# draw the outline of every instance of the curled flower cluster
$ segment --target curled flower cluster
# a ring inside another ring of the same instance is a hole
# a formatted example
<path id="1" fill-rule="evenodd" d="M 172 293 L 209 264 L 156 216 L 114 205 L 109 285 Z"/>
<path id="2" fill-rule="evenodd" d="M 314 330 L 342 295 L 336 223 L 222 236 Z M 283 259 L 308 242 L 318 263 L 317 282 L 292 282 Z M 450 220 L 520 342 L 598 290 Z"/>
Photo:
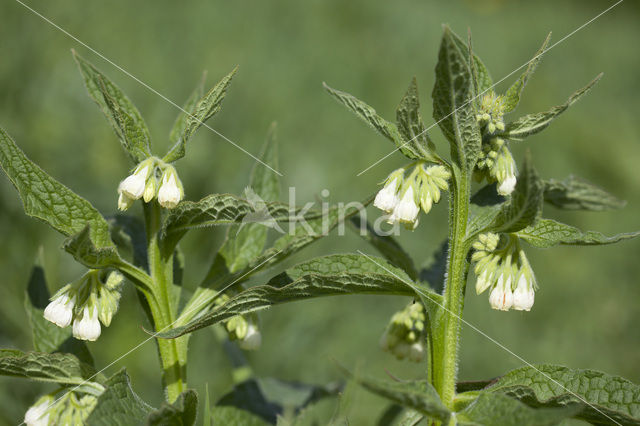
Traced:
<path id="1" fill-rule="evenodd" d="M 415 362 L 419 362 L 423 360 L 425 356 L 425 348 L 423 342 L 424 338 L 426 317 L 423 305 L 415 302 L 410 304 L 402 310 L 395 313 L 392 317 L 389 324 L 380 339 L 380 347 L 394 355 L 397 359 L 402 360 L 406 358 Z"/>
<path id="2" fill-rule="evenodd" d="M 523 250 L 520 246 L 519 239 L 512 235 L 507 235 L 505 239 L 501 240 L 500 236 L 492 233 L 480 235 L 478 240 L 472 245 L 475 250 L 471 260 L 476 262 L 474 271 L 477 277 L 476 287 L 477 294 L 482 294 L 485 290 L 490 289 L 489 301 L 492 308 L 505 311 L 512 309 L 529 311 L 534 304 L 535 292 L 538 288 L 534 273 Z"/>
<path id="3" fill-rule="evenodd" d="M 64 390 L 62 388 L 55 392 L 44 396 L 37 400 L 35 404 L 29 408 L 25 414 L 24 423 L 28 426 L 69 425 L 79 425 L 84 423 L 95 406 L 97 402 L 97 397 L 90 394 L 84 394 L 80 395 L 73 391 L 69 391 L 57 399 L 55 399 L 55 394 Z"/>
<path id="4" fill-rule="evenodd" d="M 113 316 L 118 308 L 123 280 L 123 275 L 116 271 L 109 272 L 104 281 L 105 273 L 100 270 L 90 270 L 80 279 L 65 286 L 56 293 L 44 311 L 44 318 L 62 328 L 72 325 L 73 336 L 78 339 L 93 341 L 97 340 L 101 333 L 100 321 L 104 326 L 109 326 Z"/>
<path id="5" fill-rule="evenodd" d="M 482 97 L 480 105 L 480 112 L 476 117 L 481 129 L 483 138 L 482 149 L 476 166 L 475 177 L 479 181 L 486 177 L 488 181 L 498 183 L 497 192 L 502 195 L 508 195 L 512 193 L 515 187 L 517 170 L 516 165 L 505 140 L 495 135 L 495 131 L 505 131 L 505 125 L 503 120 L 504 110 L 504 97 L 491 92 Z"/>
<path id="6" fill-rule="evenodd" d="M 392 224 L 403 223 L 413 230 L 418 225 L 418 215 L 421 208 L 427 214 L 434 204 L 439 202 L 441 195 L 441 191 L 448 189 L 448 180 L 451 175 L 445 167 L 438 165 L 427 166 L 425 162 L 418 162 L 408 177 L 404 177 L 405 169 L 401 168 L 394 171 L 386 179 L 383 187 L 378 193 L 374 201 L 374 206 L 390 214 L 388 222 Z"/>
<path id="7" fill-rule="evenodd" d="M 119 196 L 118 203 L 118 208 L 123 211 L 128 209 L 132 205 L 134 201 L 142 198 L 147 204 L 156 198 L 161 206 L 170 209 L 176 207 L 184 196 L 184 190 L 181 182 L 174 167 L 161 161 L 159 158 L 151 157 L 139 163 L 134 170 L 134 172 L 120 183 L 118 189 Z"/>

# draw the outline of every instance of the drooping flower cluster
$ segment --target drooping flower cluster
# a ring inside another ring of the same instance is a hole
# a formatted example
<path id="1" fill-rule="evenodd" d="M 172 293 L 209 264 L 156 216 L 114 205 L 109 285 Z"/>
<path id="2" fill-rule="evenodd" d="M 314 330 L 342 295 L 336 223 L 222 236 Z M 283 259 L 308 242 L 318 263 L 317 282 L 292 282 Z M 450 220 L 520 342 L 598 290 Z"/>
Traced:
<path id="1" fill-rule="evenodd" d="M 128 209 L 132 205 L 134 201 L 142 198 L 147 204 L 156 198 L 161 206 L 170 209 L 176 207 L 184 196 L 184 190 L 181 182 L 174 167 L 155 157 L 151 157 L 138 164 L 131 175 L 126 178 L 119 184 L 118 191 L 119 195 L 118 204 L 118 208 L 123 211 Z"/>
<path id="2" fill-rule="evenodd" d="M 118 307 L 124 278 L 119 272 L 115 271 L 108 273 L 102 270 L 90 270 L 78 280 L 66 285 L 56 293 L 44 311 L 44 318 L 62 328 L 72 325 L 72 332 L 74 337 L 81 340 L 96 341 L 101 333 L 100 322 L 108 327 Z"/>
<path id="3" fill-rule="evenodd" d="M 380 340 L 380 347 L 394 355 L 397 359 L 402 360 L 406 358 L 415 362 L 419 362 L 423 360 L 425 356 L 424 338 L 426 317 L 422 303 L 413 302 L 402 310 L 395 313 L 392 317 L 387 327 Z"/>
<path id="4" fill-rule="evenodd" d="M 67 391 L 62 396 L 57 399 L 55 395 L 65 389 L 61 388 L 55 392 L 46 395 L 38 399 L 35 404 L 30 407 L 25 414 L 24 423 L 28 426 L 71 425 L 77 425 L 84 424 L 89 415 L 97 403 L 97 397 L 90 394 L 79 394 L 73 391 Z"/>
<path id="5" fill-rule="evenodd" d="M 502 195 L 509 195 L 515 189 L 517 169 L 515 162 L 504 139 L 495 135 L 496 131 L 505 131 L 505 126 L 503 118 L 505 108 L 503 96 L 497 95 L 493 92 L 489 92 L 481 98 L 479 113 L 476 117 L 482 133 L 482 149 L 476 167 L 474 175 L 478 181 L 486 177 L 489 182 L 497 182 L 497 192 Z"/>
<path id="6" fill-rule="evenodd" d="M 405 175 L 405 168 L 397 169 L 388 176 L 382 188 L 375 197 L 374 206 L 390 214 L 387 221 L 391 224 L 402 223 L 413 229 L 418 225 L 418 215 L 421 208 L 427 214 L 431 209 L 434 203 L 439 203 L 441 192 L 448 189 L 448 180 L 451 176 L 449 171 L 444 166 L 436 165 L 428 165 L 424 162 L 418 162 L 407 178 Z"/>
<path id="7" fill-rule="evenodd" d="M 535 292 L 538 288 L 534 273 L 526 256 L 520 245 L 518 237 L 510 234 L 501 237 L 495 233 L 480 234 L 478 241 L 472 245 L 475 250 L 471 260 L 476 262 L 474 270 L 477 278 L 476 291 L 478 295 L 490 288 L 489 302 L 492 308 L 505 311 L 512 309 L 529 311 L 534 304 Z"/>

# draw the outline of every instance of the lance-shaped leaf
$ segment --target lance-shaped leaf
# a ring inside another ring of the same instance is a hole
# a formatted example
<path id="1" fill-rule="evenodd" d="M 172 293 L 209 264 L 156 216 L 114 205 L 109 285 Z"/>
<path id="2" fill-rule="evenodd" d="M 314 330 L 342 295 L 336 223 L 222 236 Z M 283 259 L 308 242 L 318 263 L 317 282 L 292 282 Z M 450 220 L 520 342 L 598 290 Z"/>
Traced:
<path id="1" fill-rule="evenodd" d="M 549 219 L 539 219 L 537 222 L 517 232 L 516 235 L 535 247 L 542 248 L 549 248 L 558 245 L 599 245 L 612 244 L 624 240 L 634 238 L 640 236 L 640 231 L 619 234 L 612 236 L 606 236 L 600 232 L 592 231 L 582 231 L 578 228 Z"/>
<path id="2" fill-rule="evenodd" d="M 134 425 L 143 424 L 147 416 L 154 408 L 147 404 L 132 390 L 129 377 L 124 369 L 123 369 L 107 380 L 106 384 L 106 389 L 103 394 L 99 397 L 95 407 L 86 421 L 87 426 Z"/>
<path id="3" fill-rule="evenodd" d="M 387 261 L 405 271 L 412 280 L 415 280 L 419 277 L 413 261 L 409 254 L 404 250 L 393 236 L 380 234 L 370 223 L 353 216 L 349 222 L 354 230 L 356 232 L 380 253 Z"/>
<path id="4" fill-rule="evenodd" d="M 374 108 L 350 94 L 334 89 L 323 83 L 324 89 L 336 99 L 359 117 L 363 121 L 383 136 L 395 144 L 402 154 L 411 159 L 416 159 L 421 158 L 420 152 L 415 150 L 411 144 L 404 140 L 396 125 L 386 120 L 378 115 Z"/>
<path id="5" fill-rule="evenodd" d="M 428 135 L 419 110 L 420 106 L 416 79 L 414 76 L 396 111 L 397 127 L 406 142 L 403 148 L 409 150 L 420 158 L 431 161 L 436 161 L 438 157 L 434 154 L 435 150 L 435 146 Z"/>
<path id="6" fill-rule="evenodd" d="M 147 416 L 147 426 L 164 426 L 168 425 L 185 426 L 190 426 L 194 425 L 196 420 L 198 399 L 195 391 L 190 389 L 180 394 L 175 402 L 171 404 L 165 402 L 157 409 L 153 411 Z"/>
<path id="7" fill-rule="evenodd" d="M 556 365 L 534 365 L 520 368 L 509 372 L 485 391 L 503 393 L 519 399 L 529 405 L 534 406 L 554 407 L 572 405 L 576 405 L 581 408 L 575 416 L 595 424 L 601 424 L 640 425 L 640 387 L 623 378 L 606 374 L 598 371 L 573 369 Z"/>
<path id="8" fill-rule="evenodd" d="M 450 143 L 452 156 L 461 169 L 469 171 L 473 169 L 481 148 L 481 136 L 476 120 L 475 106 L 473 101 L 474 95 L 472 77 L 468 59 L 468 49 L 464 49 L 459 45 L 450 29 L 445 27 L 439 51 L 438 62 L 436 66 L 436 80 L 432 94 L 433 100 L 433 117 Z"/>
<path id="9" fill-rule="evenodd" d="M 149 131 L 141 115 L 137 109 L 121 90 L 93 65 L 73 51 L 74 58 L 84 79 L 85 85 L 90 96 L 98 105 L 114 129 L 122 145 L 133 161 L 137 163 L 151 156 Z"/>
<path id="10" fill-rule="evenodd" d="M 510 123 L 508 123 L 504 132 L 499 135 L 503 137 L 512 140 L 521 140 L 528 136 L 535 134 L 543 130 L 550 125 L 552 121 L 576 102 L 584 95 L 598 82 L 602 75 L 600 74 L 586 86 L 572 94 L 564 104 L 554 107 L 548 111 L 526 115 Z"/>
<path id="11" fill-rule="evenodd" d="M 578 179 L 573 176 L 571 176 L 561 181 L 552 179 L 544 182 L 544 200 L 549 203 L 560 209 L 573 210 L 601 211 L 621 208 L 625 206 L 626 202 L 598 187 L 585 182 Z"/>
<path id="12" fill-rule="evenodd" d="M 232 274 L 245 268 L 250 262 L 261 254 L 265 245 L 269 228 L 265 223 L 244 223 L 229 227 L 226 239 L 219 252 L 225 259 L 227 267 Z M 278 201 L 280 190 L 277 174 L 260 162 L 256 162 L 250 176 L 249 186 L 245 190 L 245 198 L 254 204 L 256 212 L 266 209 L 266 202 Z M 277 145 L 275 137 L 275 122 L 270 129 L 260 157 L 261 161 L 277 170 Z M 276 223 L 271 223 L 272 226 L 279 228 Z"/>
<path id="13" fill-rule="evenodd" d="M 109 236 L 108 224 L 99 212 L 86 200 L 50 176 L 28 158 L 4 130 L 0 129 L 0 165 L 18 192 L 23 203 L 26 214 L 41 220 L 66 236 L 73 235 L 83 230 L 88 223 L 91 227 L 90 238 L 98 248 L 113 246 Z"/>
<path id="14" fill-rule="evenodd" d="M 461 426 L 491 425 L 500 426 L 550 426 L 559 424 L 563 420 L 572 417 L 580 410 L 577 406 L 571 406 L 552 408 L 542 408 L 534 409 L 517 400 L 501 394 L 482 393 L 479 397 L 463 410 L 455 415 L 457 424 Z"/>
<path id="15" fill-rule="evenodd" d="M 185 156 L 185 146 L 187 142 L 201 125 L 218 112 L 220 111 L 222 102 L 225 96 L 229 85 L 238 68 L 237 65 L 231 72 L 224 77 L 190 109 L 185 108 L 188 114 L 184 123 L 184 130 L 168 153 L 164 156 L 163 161 L 168 162 L 173 162 Z"/>
<path id="16" fill-rule="evenodd" d="M 539 50 L 537 51 L 535 56 L 528 62 L 525 70 L 515 83 L 507 90 L 504 96 L 504 112 L 507 113 L 513 111 L 517 106 L 520 100 L 520 97 L 527 83 L 539 64 L 551 38 L 551 33 L 549 33 Z"/>
<path id="17" fill-rule="evenodd" d="M 190 116 L 195 113 L 195 108 L 198 102 L 204 95 L 204 86 L 207 72 L 203 72 L 202 78 L 196 87 L 190 95 L 183 106 L 170 132 L 169 139 L 173 144 L 178 143 L 185 131 L 187 125 L 187 121 Z"/>
<path id="18" fill-rule="evenodd" d="M 77 357 L 71 354 L 61 353 L 23 352 L 18 350 L 2 349 L 0 352 L 0 375 L 19 377 L 40 381 L 71 385 L 79 385 L 92 378 L 95 373 L 93 367 L 81 362 Z"/>
<path id="19" fill-rule="evenodd" d="M 81 361 L 89 365 L 93 366 L 93 359 L 85 343 L 72 337 L 72 331 L 70 327 L 61 328 L 44 318 L 44 310 L 49 303 L 50 295 L 46 280 L 44 269 L 42 250 L 41 250 L 32 269 L 31 275 L 26 289 L 25 308 L 32 332 L 34 349 L 38 352 L 55 352 L 70 353 L 74 355 Z"/>
<path id="20" fill-rule="evenodd" d="M 464 52 L 467 62 L 472 73 L 472 79 L 475 91 L 476 99 L 481 95 L 493 88 L 493 82 L 488 70 L 480 58 L 473 53 L 470 30 L 467 43 L 455 33 L 451 32 L 452 37 L 462 52 Z"/>
<path id="21" fill-rule="evenodd" d="M 233 316 L 245 314 L 267 308 L 278 304 L 320 297 L 353 294 L 415 295 L 413 289 L 406 283 L 411 281 L 404 272 L 390 265 L 380 258 L 373 263 L 370 256 L 352 255 L 333 255 L 314 259 L 295 266 L 276 276 L 266 285 L 252 287 L 238 294 L 222 305 L 185 326 L 158 334 L 162 338 L 174 338 L 225 320 Z"/>
<path id="22" fill-rule="evenodd" d="M 446 425 L 452 413 L 442 402 L 437 392 L 429 382 L 425 380 L 407 381 L 392 381 L 363 377 L 357 375 L 353 375 L 345 369 L 341 369 L 347 374 L 357 383 L 369 391 L 389 400 L 406 407 L 410 408 L 419 412 L 434 420 L 440 420 Z"/>

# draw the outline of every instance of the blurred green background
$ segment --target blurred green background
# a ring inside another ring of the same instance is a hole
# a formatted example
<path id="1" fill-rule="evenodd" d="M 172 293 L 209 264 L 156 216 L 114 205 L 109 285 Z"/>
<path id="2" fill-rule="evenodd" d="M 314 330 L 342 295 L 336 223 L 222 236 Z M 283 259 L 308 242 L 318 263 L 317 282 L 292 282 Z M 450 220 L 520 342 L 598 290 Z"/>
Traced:
<path id="1" fill-rule="evenodd" d="M 441 28 L 446 21 L 461 35 L 471 26 L 476 50 L 497 80 L 529 60 L 550 30 L 556 42 L 614 3 L 609 1 L 367 1 L 363 0 L 253 1 L 133 1 L 85 2 L 74 0 L 28 1 L 29 5 L 173 101 L 182 104 L 205 69 L 211 85 L 238 64 L 240 68 L 219 114 L 208 124 L 250 152 L 257 155 L 271 120 L 278 121 L 283 189 L 295 185 L 299 202 L 312 201 L 326 188 L 331 202 L 359 200 L 369 196 L 388 172 L 404 163 L 397 153 L 359 177 L 355 175 L 389 152 L 393 147 L 332 100 L 321 88 L 322 81 L 358 96 L 390 119 L 412 75 L 418 78 L 425 119 L 431 116 L 430 98 Z M 598 86 L 545 132 L 513 146 L 518 161 L 529 147 L 541 176 L 561 178 L 573 173 L 629 201 L 625 210 L 605 213 L 565 213 L 546 207 L 547 214 L 580 227 L 610 233 L 640 229 L 640 119 L 639 2 L 627 0 L 550 51 L 538 69 L 515 115 L 542 110 L 560 103 L 602 71 L 606 74 Z M 130 166 L 105 118 L 87 95 L 69 50 L 73 48 L 109 75 L 139 107 L 151 130 L 156 153 L 163 154 L 168 146 L 167 135 L 178 110 L 13 0 L 0 4 L 0 123 L 34 161 L 107 214 L 116 212 L 116 188 Z M 640 263 L 640 239 L 608 247 L 528 250 L 541 287 L 532 313 L 499 312 L 489 309 L 486 295 L 468 294 L 464 318 L 531 363 L 549 362 L 602 370 L 640 382 Z M 377 341 L 390 315 L 408 301 L 400 298 L 342 297 L 282 306 L 262 313 L 263 349 L 248 356 L 258 375 L 321 383 L 341 378 L 332 359 L 381 377 L 385 370 L 404 378 L 421 374 L 421 366 L 402 364 L 377 349 Z M 0 178 L 0 276 L 0 348 L 32 348 L 23 305 L 25 287 L 38 246 L 44 246 L 49 284 L 55 290 L 82 272 L 59 247 L 63 238 L 45 225 L 24 216 L 19 198 L 6 177 Z M 203 127 L 177 166 L 189 200 L 214 192 L 242 192 L 254 160 Z M 206 383 L 214 401 L 231 387 L 229 364 L 209 330 L 195 334 L 190 355 L 190 384 L 202 393 Z M 146 338 L 136 298 L 129 290 L 114 321 L 97 342 L 88 344 L 99 366 L 104 366 Z M 459 378 L 467 380 L 489 378 L 521 365 L 522 361 L 471 329 L 464 328 Z M 162 399 L 155 348 L 148 343 L 107 369 L 109 375 L 126 365 L 136 391 L 156 407 Z M 421 265 L 446 236 L 446 207 L 441 204 L 412 232 L 404 232 L 399 238 Z M 17 380 L 0 378 L 0 423 L 17 424 L 28 406 L 48 387 Z M 219 228 L 190 234 L 183 243 L 187 258 L 186 288 L 198 282 L 225 232 Z M 356 236 L 329 237 L 295 256 L 288 264 L 319 254 L 370 249 Z M 358 390 L 348 411 L 350 424 L 367 424 L 384 408 L 380 399 Z M 449 151 L 437 129 L 432 130 L 441 152 Z M 263 282 L 278 271 L 269 271 L 254 281 Z M 515 76 L 498 87 L 503 91 Z"/>

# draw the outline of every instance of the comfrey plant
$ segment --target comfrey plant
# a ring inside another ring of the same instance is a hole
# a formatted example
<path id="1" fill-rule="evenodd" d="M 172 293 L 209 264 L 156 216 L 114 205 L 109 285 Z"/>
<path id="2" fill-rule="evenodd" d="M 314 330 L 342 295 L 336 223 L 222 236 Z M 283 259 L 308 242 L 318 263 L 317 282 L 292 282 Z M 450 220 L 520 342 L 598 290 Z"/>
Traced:
<path id="1" fill-rule="evenodd" d="M 362 252 L 316 257 L 282 271 L 263 285 L 247 287 L 245 282 L 257 272 L 269 268 L 328 233 L 345 219 L 354 219 L 359 210 L 331 206 L 319 212 L 278 202 L 279 186 L 273 169 L 277 162 L 274 129 L 270 131 L 261 156 L 254 168 L 244 197 L 215 193 L 196 202 L 183 200 L 187 195 L 174 164 L 185 155 L 186 144 L 197 129 L 219 110 L 235 69 L 205 94 L 201 84 L 189 98 L 170 135 L 173 146 L 163 158 L 152 155 L 149 133 L 139 112 L 120 90 L 92 65 L 75 55 L 89 92 L 111 123 L 133 163 L 132 172 L 117 185 L 117 209 L 131 213 L 141 203 L 144 218 L 121 214 L 105 217 L 83 199 L 32 163 L 5 132 L 0 130 L 0 164 L 20 194 L 26 213 L 43 221 L 66 236 L 63 248 L 89 270 L 50 297 L 40 259 L 28 285 L 27 308 L 34 336 L 34 351 L 0 350 L 0 373 L 54 383 L 55 388 L 28 407 L 23 422 L 29 425 L 80 424 L 195 424 L 197 408 L 197 394 L 187 387 L 187 349 L 191 332 L 213 326 L 216 338 L 224 340 L 234 366 L 235 388 L 212 406 L 206 397 L 203 413 L 204 424 L 314 424 L 313 409 L 318 399 L 340 393 L 341 387 L 264 382 L 252 375 L 239 349 L 258 350 L 262 340 L 257 312 L 277 304 L 319 297 L 353 294 L 401 295 L 411 299 L 405 308 L 393 315 L 380 340 L 380 346 L 398 358 L 423 364 L 424 377 L 407 381 L 382 381 L 348 373 L 353 381 L 391 401 L 378 424 L 549 425 L 574 417 L 598 424 L 640 424 L 640 388 L 624 379 L 593 371 L 529 364 L 492 381 L 457 383 L 459 339 L 468 271 L 474 265 L 477 294 L 487 292 L 492 309 L 531 311 L 539 285 L 525 253 L 527 245 L 543 249 L 561 244 L 580 245 L 609 244 L 640 235 L 632 233 L 607 237 L 597 232 L 587 232 L 542 216 L 544 202 L 566 209 L 603 210 L 620 206 L 621 202 L 602 190 L 573 178 L 561 181 L 540 179 L 528 155 L 518 169 L 508 144 L 539 132 L 592 87 L 595 81 L 572 95 L 564 105 L 509 121 L 504 116 L 515 109 L 524 88 L 546 48 L 548 39 L 523 73 L 504 95 L 496 95 L 487 69 L 466 43 L 446 27 L 440 48 L 433 93 L 434 117 L 450 146 L 450 156 L 438 152 L 421 118 L 415 78 L 397 108 L 397 124 L 384 120 L 370 106 L 350 95 L 327 87 L 328 92 L 395 145 L 411 162 L 390 174 L 372 201 L 387 221 L 417 231 L 419 220 L 448 194 L 449 236 L 430 268 L 420 271 L 394 238 L 377 231 L 361 217 L 360 233 L 383 257 L 374 257 Z M 151 407 L 133 392 L 125 370 L 106 378 L 94 365 L 89 349 L 116 317 L 123 285 L 134 285 L 158 351 L 166 402 L 159 408 Z M 185 256 L 179 244 L 186 232 L 215 225 L 229 225 L 226 238 L 198 287 L 191 291 L 181 286 Z M 266 249 L 269 228 L 280 232 L 287 223 L 289 227 Z M 471 195 L 474 178 L 479 188 Z"/>

